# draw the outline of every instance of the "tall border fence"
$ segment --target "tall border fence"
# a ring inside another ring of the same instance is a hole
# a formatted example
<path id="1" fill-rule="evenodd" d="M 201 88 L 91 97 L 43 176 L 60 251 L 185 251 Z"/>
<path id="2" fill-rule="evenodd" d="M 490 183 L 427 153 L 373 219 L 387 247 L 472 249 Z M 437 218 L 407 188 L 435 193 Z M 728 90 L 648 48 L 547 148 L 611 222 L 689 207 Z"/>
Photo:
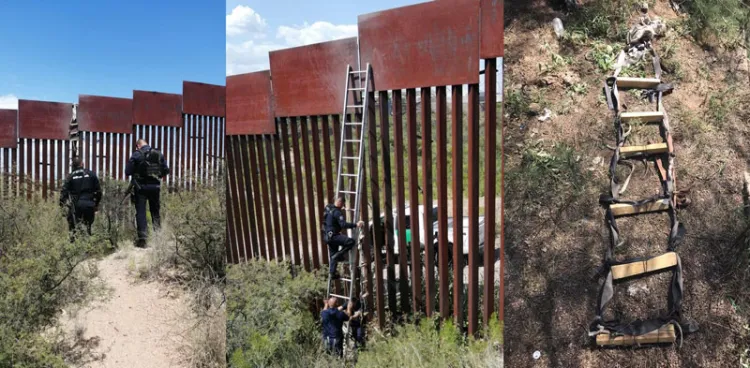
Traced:
<path id="1" fill-rule="evenodd" d="M 4 196 L 25 196 L 31 199 L 36 196 L 46 199 L 56 195 L 69 171 L 73 144 L 70 131 L 77 130 L 77 155 L 83 159 L 85 165 L 99 175 L 127 181 L 124 170 L 128 159 L 135 149 L 135 139 L 144 138 L 154 147 L 163 151 L 173 172 L 165 180 L 171 189 L 188 188 L 196 182 L 210 180 L 224 158 L 225 116 L 225 86 L 184 81 L 182 95 L 134 90 L 132 99 L 85 95 L 80 95 L 78 103 L 67 103 L 20 100 L 18 110 L 0 110 L 0 172 L 3 176 L 0 191 Z"/>
<path id="2" fill-rule="evenodd" d="M 227 259 L 235 264 L 255 257 L 272 261 L 287 260 L 310 271 L 328 263 L 327 247 L 321 241 L 319 231 L 323 207 L 332 200 L 341 148 L 341 127 L 347 65 L 363 71 L 369 63 L 372 68 L 373 84 L 368 95 L 368 132 L 346 126 L 348 138 L 367 133 L 361 220 L 373 223 L 362 244 L 365 267 L 361 278 L 367 303 L 374 311 L 381 327 L 389 316 L 417 313 L 453 318 L 472 335 L 496 313 L 503 319 L 502 211 L 498 213 L 498 171 L 502 164 L 502 142 L 498 143 L 497 89 L 497 57 L 503 57 L 503 1 L 486 0 L 456 0 L 425 3 L 358 16 L 358 37 L 270 52 L 270 70 L 227 77 Z M 411 243 L 431 244 L 423 249 L 407 246 L 404 229 L 421 229 L 411 232 Z M 480 78 L 484 78 L 484 105 L 480 103 Z M 461 235 L 448 239 L 451 221 L 453 233 Z M 429 210 L 410 212 L 419 205 Z M 500 275 L 494 274 L 498 260 Z M 484 232 L 480 230 L 483 210 Z"/>

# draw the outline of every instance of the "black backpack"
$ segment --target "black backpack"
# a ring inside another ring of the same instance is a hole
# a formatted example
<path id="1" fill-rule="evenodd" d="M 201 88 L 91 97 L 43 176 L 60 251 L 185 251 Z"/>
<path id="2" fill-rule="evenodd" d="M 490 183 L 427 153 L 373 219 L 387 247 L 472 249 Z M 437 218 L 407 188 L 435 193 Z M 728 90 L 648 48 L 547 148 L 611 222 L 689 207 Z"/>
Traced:
<path id="1" fill-rule="evenodd" d="M 328 204 L 325 208 L 320 229 L 322 236 L 323 241 L 326 245 L 329 242 L 334 232 L 330 231 L 326 231 L 326 222 L 328 215 L 332 212 L 335 207 L 331 204 Z"/>
<path id="2" fill-rule="evenodd" d="M 162 167 L 162 163 L 163 157 L 161 153 L 158 149 L 152 148 L 148 151 L 143 153 L 144 154 L 144 158 L 142 162 L 144 166 L 143 173 L 144 176 L 160 181 L 167 173 L 163 172 Z"/>

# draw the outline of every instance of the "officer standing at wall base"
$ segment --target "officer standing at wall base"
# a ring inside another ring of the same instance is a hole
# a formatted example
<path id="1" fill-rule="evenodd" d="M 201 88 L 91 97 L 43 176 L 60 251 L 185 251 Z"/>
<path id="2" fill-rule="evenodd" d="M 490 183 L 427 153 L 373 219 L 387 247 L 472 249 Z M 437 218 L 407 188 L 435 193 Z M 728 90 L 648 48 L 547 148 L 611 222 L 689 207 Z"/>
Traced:
<path id="1" fill-rule="evenodd" d="M 79 224 L 85 224 L 88 235 L 91 235 L 91 228 L 102 197 L 102 193 L 99 180 L 95 173 L 88 169 L 84 168 L 82 160 L 77 157 L 73 157 L 71 164 L 73 171 L 69 174 L 64 183 L 61 191 L 60 200 L 60 206 L 67 209 L 66 214 L 69 226 L 71 241 L 73 241 Z"/>
<path id="2" fill-rule="evenodd" d="M 131 177 L 131 183 L 132 189 L 131 200 L 135 206 L 136 212 L 137 238 L 135 247 L 145 248 L 147 243 L 148 228 L 146 214 L 146 205 L 148 201 L 154 230 L 158 230 L 160 226 L 160 190 L 161 180 L 171 172 L 163 155 L 159 150 L 152 148 L 144 139 L 139 139 L 136 144 L 136 150 L 129 159 L 125 169 L 125 174 Z"/>

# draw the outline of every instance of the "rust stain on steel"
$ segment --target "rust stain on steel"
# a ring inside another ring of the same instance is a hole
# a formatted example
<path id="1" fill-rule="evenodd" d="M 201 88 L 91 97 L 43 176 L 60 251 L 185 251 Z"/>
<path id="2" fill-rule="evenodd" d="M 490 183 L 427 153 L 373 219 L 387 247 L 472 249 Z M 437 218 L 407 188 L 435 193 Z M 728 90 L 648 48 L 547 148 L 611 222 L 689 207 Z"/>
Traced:
<path id="1" fill-rule="evenodd" d="M 494 264 L 495 260 L 494 253 L 495 238 L 496 184 L 497 162 L 496 163 L 497 119 L 496 92 L 496 59 L 486 59 L 485 86 L 485 152 L 485 218 L 484 275 L 484 280 L 493 280 L 493 282 L 485 282 L 484 289 L 483 322 L 487 326 L 495 307 L 494 300 Z M 503 281 L 500 279 L 501 286 Z"/>
<path id="2" fill-rule="evenodd" d="M 456 173 L 463 173 L 463 134 L 462 125 L 455 122 L 463 122 L 463 85 L 452 86 L 452 92 L 451 107 L 452 115 L 451 119 L 452 125 L 452 169 L 453 177 L 452 198 L 463 198 L 463 176 Z M 454 320 L 457 325 L 462 325 L 465 319 L 462 311 L 463 295 L 463 269 L 465 265 L 463 263 L 463 240 L 461 236 L 454 236 L 453 251 L 453 286 L 454 296 L 453 300 L 454 314 Z M 453 201 L 453 219 L 463 219 L 463 201 Z M 454 234 L 463 234 L 463 221 L 454 221 Z"/>
<path id="3" fill-rule="evenodd" d="M 274 119 L 271 89 L 270 71 L 266 70 L 257 72 L 230 76 L 226 78 L 226 135 L 276 134 Z"/>
<path id="4" fill-rule="evenodd" d="M 97 132 L 106 132 L 128 134 L 132 134 L 133 120 L 133 100 L 126 98 L 118 98 L 101 96 L 85 95 L 79 95 L 79 104 L 77 112 L 77 120 L 80 131 Z"/>
<path id="5" fill-rule="evenodd" d="M 392 95 L 393 101 L 394 137 L 394 155 L 396 162 L 396 172 L 397 204 L 396 208 L 397 216 L 397 229 L 406 229 L 405 206 L 405 177 L 404 156 L 406 156 L 404 146 L 401 90 L 394 90 Z M 408 281 L 407 256 L 405 231 L 397 231 L 399 250 L 399 287 L 401 298 L 401 313 L 409 313 L 409 294 Z"/>
<path id="6" fill-rule="evenodd" d="M 72 117 L 72 104 L 65 103 L 25 100 L 19 100 L 18 120 L 19 138 L 67 140 L 69 136 L 69 127 Z"/>
<path id="7" fill-rule="evenodd" d="M 480 0 L 481 27 L 480 46 L 480 58 L 486 58 L 504 57 L 504 0 Z"/>
<path id="8" fill-rule="evenodd" d="M 383 267 L 381 254 L 384 241 L 384 235 L 381 221 L 379 220 L 380 208 L 380 200 L 379 195 L 380 191 L 378 173 L 378 153 L 376 115 L 375 104 L 375 92 L 370 92 L 367 97 L 368 99 L 368 119 L 371 123 L 368 126 L 369 130 L 368 134 L 370 155 L 369 159 L 371 170 L 370 183 L 372 199 L 371 203 L 373 215 L 373 234 L 371 234 L 373 253 L 375 257 L 375 278 L 377 297 L 377 307 L 378 324 L 382 329 L 385 325 L 385 293 L 383 285 Z M 371 273 L 367 272 L 369 278 L 367 283 L 368 289 L 368 305 L 372 305 L 372 292 Z M 372 261 L 369 250 L 365 250 L 365 261 L 369 266 Z M 368 221 L 364 218 L 367 212 L 366 206 L 363 206 L 363 221 Z M 368 203 L 364 199 L 363 195 L 363 203 Z M 363 189 L 363 194 L 367 191 Z"/>
<path id="9" fill-rule="evenodd" d="M 468 207 L 469 225 L 468 232 L 469 272 L 468 295 L 468 335 L 474 335 L 479 332 L 477 328 L 478 314 L 478 301 L 479 297 L 478 288 L 479 244 L 478 240 L 479 196 L 479 84 L 469 85 L 468 94 L 468 146 L 469 150 L 468 163 Z"/>
<path id="10" fill-rule="evenodd" d="M 271 75 L 273 79 L 273 92 L 277 117 L 285 117 L 336 114 L 341 112 L 343 104 L 346 72 L 347 65 L 351 65 L 354 70 L 358 69 L 357 62 L 357 37 L 344 39 L 270 52 Z"/>
<path id="11" fill-rule="evenodd" d="M 299 227 L 297 223 L 298 216 L 293 212 L 296 207 L 294 185 L 294 178 L 292 174 L 292 164 L 290 160 L 290 156 L 291 150 L 290 146 L 289 129 L 290 123 L 285 119 L 281 119 L 278 128 L 281 132 L 283 159 L 286 189 L 289 196 L 287 205 L 289 210 L 290 225 L 289 229 L 292 238 L 290 247 L 287 251 L 292 263 L 296 265 L 302 265 L 302 260 L 297 247 L 300 243 L 299 238 Z"/>
<path id="12" fill-rule="evenodd" d="M 394 280 L 396 279 L 395 275 L 393 247 L 394 249 L 393 216 L 393 197 L 390 154 L 391 156 L 391 144 L 390 133 L 391 125 L 389 121 L 388 95 L 388 91 L 380 91 L 379 96 L 380 150 L 383 167 L 384 200 L 383 205 L 385 234 L 386 260 L 387 265 L 386 274 L 387 280 L 392 280 L 386 283 L 389 310 L 393 313 L 396 313 L 397 309 L 396 293 Z"/>
<path id="13" fill-rule="evenodd" d="M 433 86 L 479 83 L 479 35 L 480 23 L 479 0 L 456 0 L 454 1 L 430 2 L 362 15 L 358 19 L 361 60 L 362 65 L 369 63 L 373 66 L 374 83 L 377 90 L 403 89 Z"/>
<path id="14" fill-rule="evenodd" d="M 419 203 L 418 158 L 417 125 L 416 90 L 412 89 L 406 89 L 408 150 L 409 188 L 410 224 L 410 229 L 420 229 L 418 207 Z M 414 244 L 420 244 L 420 235 L 419 231 L 411 231 L 411 259 L 412 293 L 413 311 L 415 314 L 423 311 L 422 278 L 420 255 L 420 247 Z"/>
<path id="15" fill-rule="evenodd" d="M 446 87 L 436 87 L 436 109 L 437 135 L 436 139 L 437 151 L 437 176 L 435 179 L 438 185 L 438 232 L 438 253 L 437 257 L 438 261 L 439 285 L 439 295 L 449 295 L 449 265 L 448 260 L 449 256 L 448 239 L 448 204 L 447 200 L 448 196 L 448 181 L 447 170 L 448 166 L 447 155 L 447 98 Z M 450 306 L 449 308 L 450 299 L 442 296 L 439 300 L 439 311 L 442 318 L 449 318 Z"/>
<path id="16" fill-rule="evenodd" d="M 431 147 L 432 145 L 432 127 L 431 88 L 423 88 L 420 90 L 422 107 L 421 111 L 422 131 L 422 170 L 423 182 L 422 186 L 424 205 L 424 236 L 423 243 L 427 245 L 432 245 L 434 232 L 433 223 L 436 219 L 432 218 L 431 214 L 433 206 L 433 195 L 432 186 L 433 182 L 432 173 L 432 164 L 433 160 Z M 435 298 L 436 294 L 435 285 L 434 266 L 435 249 L 431 246 L 425 246 L 425 253 L 424 262 L 425 268 L 424 272 L 425 282 L 425 305 L 427 317 L 431 317 L 435 308 Z"/>
<path id="17" fill-rule="evenodd" d="M 297 252 L 298 256 L 301 255 L 303 264 L 306 271 L 311 271 L 310 249 L 308 239 L 309 239 L 307 229 L 305 213 L 305 199 L 302 175 L 302 164 L 303 160 L 300 153 L 300 143 L 298 131 L 298 121 L 294 118 L 288 120 L 288 128 L 291 129 L 292 135 L 291 145 L 293 150 L 293 156 L 295 171 L 296 188 L 294 192 L 297 199 L 298 216 L 300 228 L 301 240 L 299 244 L 300 251 Z"/>
<path id="18" fill-rule="evenodd" d="M 0 148 L 17 148 L 18 140 L 18 127 L 17 123 L 18 119 L 18 110 L 0 109 Z"/>
<path id="19" fill-rule="evenodd" d="M 133 120 L 135 124 L 153 126 L 168 126 L 183 127 L 182 114 L 182 96 L 178 94 L 174 94 L 146 91 L 133 90 Z"/>
<path id="20" fill-rule="evenodd" d="M 247 136 L 240 136 L 241 159 L 242 163 L 244 178 L 244 191 L 246 199 L 249 202 L 245 204 L 248 215 L 250 230 L 247 235 L 250 244 L 246 244 L 245 247 L 246 253 L 251 253 L 251 258 L 258 258 L 259 251 L 257 235 L 260 233 L 258 229 L 259 223 L 256 223 L 256 219 L 260 217 L 259 213 L 255 212 L 255 209 L 251 203 L 253 200 L 253 189 L 251 179 L 250 163 L 249 148 L 250 145 Z M 251 246 L 251 252 L 247 252 L 247 247 Z"/>
<path id="21" fill-rule="evenodd" d="M 322 245 L 317 238 L 318 232 L 315 225 L 316 214 L 320 212 L 324 206 L 316 206 L 313 185 L 313 173 L 311 165 L 311 158 L 309 138 L 311 133 L 308 129 L 309 124 L 307 118 L 303 117 L 300 121 L 299 127 L 301 131 L 303 162 L 299 163 L 304 167 L 305 176 L 306 200 L 308 204 L 308 215 L 307 220 L 310 227 L 310 242 L 307 246 L 311 247 L 313 268 L 318 269 L 321 263 L 320 258 Z M 324 264 L 327 261 L 323 260 Z M 305 221 L 304 217 L 302 220 Z"/>
<path id="22" fill-rule="evenodd" d="M 191 114 L 207 116 L 224 117 L 226 108 L 226 89 L 224 86 L 195 82 L 183 81 L 183 111 L 187 114 Z"/>

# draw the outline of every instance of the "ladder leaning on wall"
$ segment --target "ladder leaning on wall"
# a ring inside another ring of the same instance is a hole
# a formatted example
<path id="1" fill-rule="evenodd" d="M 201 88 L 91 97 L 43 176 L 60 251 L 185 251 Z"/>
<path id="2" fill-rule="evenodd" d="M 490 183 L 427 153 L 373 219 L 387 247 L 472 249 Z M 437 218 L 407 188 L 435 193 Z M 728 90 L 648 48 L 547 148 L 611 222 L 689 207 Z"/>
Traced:
<path id="1" fill-rule="evenodd" d="M 361 202 L 362 178 L 364 154 L 364 138 L 367 127 L 368 92 L 370 87 L 371 69 L 369 62 L 364 70 L 353 70 L 351 65 L 347 65 L 345 93 L 340 136 L 340 143 L 336 187 L 336 198 L 343 194 L 347 199 L 347 203 L 352 203 L 354 207 L 345 209 L 345 216 L 354 222 L 358 219 L 361 212 Z M 348 274 L 342 271 L 340 275 L 347 275 L 338 279 L 342 282 L 340 295 L 336 293 L 334 280 L 329 273 L 327 289 L 327 298 L 336 297 L 349 302 L 355 297 L 356 287 L 360 273 L 356 272 L 359 262 L 361 249 L 360 245 L 360 228 L 347 229 L 347 235 L 356 241 L 356 245 L 348 253 L 346 262 L 339 262 L 338 268 L 348 267 Z M 354 166 L 354 172 L 346 171 L 350 166 Z M 346 156 L 353 153 L 357 156 Z"/>

